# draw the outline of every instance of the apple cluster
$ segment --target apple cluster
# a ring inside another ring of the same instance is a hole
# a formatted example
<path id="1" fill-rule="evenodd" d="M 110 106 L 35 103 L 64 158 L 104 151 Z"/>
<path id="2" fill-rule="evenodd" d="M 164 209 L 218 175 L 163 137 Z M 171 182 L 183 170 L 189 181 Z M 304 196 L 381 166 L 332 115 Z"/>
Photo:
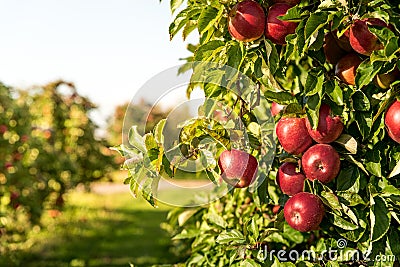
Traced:
<path id="1" fill-rule="evenodd" d="M 344 83 L 348 85 L 355 85 L 355 80 L 358 66 L 362 63 L 365 57 L 369 57 L 373 51 L 383 49 L 383 45 L 375 35 L 368 28 L 369 25 L 374 26 L 385 27 L 392 30 L 392 26 L 377 18 L 366 18 L 355 20 L 344 33 L 339 38 L 336 30 L 330 32 L 325 35 L 324 44 L 324 52 L 328 62 L 335 65 L 335 75 Z M 400 105 L 397 99 L 390 106 L 385 115 L 385 123 L 388 134 L 395 142 L 400 143 L 400 131 L 398 126 L 400 122 Z M 377 74 L 374 79 L 374 83 L 379 87 L 383 89 L 388 89 L 391 83 L 399 79 L 400 75 L 400 70 L 396 67 L 388 73 Z"/>
<path id="2" fill-rule="evenodd" d="M 359 65 L 363 62 L 364 58 L 368 57 L 376 50 L 380 50 L 384 48 L 376 35 L 371 32 L 368 26 L 372 26 L 385 27 L 391 30 L 391 26 L 379 19 L 375 18 L 366 18 L 362 19 L 357 19 L 353 21 L 340 37 L 338 37 L 338 31 L 334 30 L 326 34 L 323 47 L 327 62 L 335 65 L 335 75 L 344 83 L 348 85 L 355 85 L 356 72 Z M 376 85 L 383 89 L 388 89 L 391 83 L 400 77 L 400 71 L 396 68 L 390 72 L 376 75 L 374 80 Z"/>
<path id="3" fill-rule="evenodd" d="M 344 127 L 340 117 L 333 115 L 330 106 L 326 104 L 322 104 L 319 113 L 319 121 L 317 126 L 314 130 L 309 120 L 303 117 L 282 117 L 278 122 L 276 126 L 276 133 L 279 141 L 283 149 L 288 153 L 300 157 L 300 165 L 295 158 L 291 158 L 279 167 L 277 177 L 277 182 L 282 192 L 291 197 L 284 207 L 284 212 L 285 218 L 289 225 L 297 230 L 305 232 L 316 229 L 322 221 L 324 210 L 321 200 L 316 196 L 304 191 L 305 180 L 308 179 L 312 181 L 317 180 L 324 184 L 327 184 L 334 180 L 340 170 L 340 156 L 333 146 L 329 145 L 341 135 Z"/>
<path id="4" fill-rule="evenodd" d="M 300 2 L 299 0 L 275 0 L 273 5 L 268 8 L 267 12 L 265 12 L 263 7 L 258 3 L 252 0 L 244 0 L 233 7 L 229 13 L 228 24 L 228 28 L 229 32 L 234 39 L 244 42 L 250 42 L 258 39 L 264 35 L 275 44 L 282 45 L 286 43 L 285 39 L 287 35 L 294 33 L 297 26 L 297 23 L 279 19 L 278 17 L 286 14 L 289 9 Z"/>

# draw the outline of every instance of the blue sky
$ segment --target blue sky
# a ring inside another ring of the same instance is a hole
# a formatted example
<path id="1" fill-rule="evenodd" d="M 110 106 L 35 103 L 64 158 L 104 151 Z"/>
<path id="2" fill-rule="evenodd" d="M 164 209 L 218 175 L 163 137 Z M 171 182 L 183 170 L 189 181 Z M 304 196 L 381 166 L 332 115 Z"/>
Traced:
<path id="1" fill-rule="evenodd" d="M 101 109 L 95 116 L 99 123 L 110 114 L 116 105 L 130 100 L 138 89 L 150 78 L 160 72 L 179 63 L 179 58 L 187 56 L 186 45 L 178 35 L 170 43 L 168 31 L 168 27 L 173 18 L 169 9 L 169 0 L 164 0 L 160 5 L 159 0 L 4 0 L 0 0 L 0 43 L 0 81 L 12 86 L 27 87 L 36 84 L 42 84 L 61 78 L 75 83 L 80 93 L 91 98 Z"/>

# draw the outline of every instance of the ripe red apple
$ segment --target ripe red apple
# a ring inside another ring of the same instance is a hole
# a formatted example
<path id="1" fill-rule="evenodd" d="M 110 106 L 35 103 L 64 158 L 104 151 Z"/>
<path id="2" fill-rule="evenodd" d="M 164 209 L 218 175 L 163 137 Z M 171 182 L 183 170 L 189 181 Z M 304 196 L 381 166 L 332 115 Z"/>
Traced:
<path id="1" fill-rule="evenodd" d="M 22 135 L 21 138 L 21 142 L 25 143 L 26 142 L 29 140 L 29 136 L 27 135 Z"/>
<path id="2" fill-rule="evenodd" d="M 280 167 L 278 171 L 277 180 L 277 182 L 282 192 L 287 195 L 292 196 L 298 193 L 303 191 L 304 186 L 304 182 L 306 178 L 304 174 L 300 172 L 297 172 L 297 164 L 290 162 L 284 162 Z"/>
<path id="3" fill-rule="evenodd" d="M 303 155 L 301 160 L 302 162 L 302 169 L 307 178 L 311 180 L 315 180 L 316 179 L 325 184 L 331 182 L 338 174 L 340 170 L 340 159 L 339 155 L 335 149 L 331 145 L 325 144 L 316 144 L 308 149 Z"/>
<path id="4" fill-rule="evenodd" d="M 229 14 L 228 21 L 228 29 L 232 37 L 239 41 L 248 42 L 255 40 L 261 37 L 263 34 L 265 26 L 265 13 L 262 7 L 256 2 L 252 0 L 246 0 L 239 3 L 233 7 Z"/>
<path id="5" fill-rule="evenodd" d="M 0 134 L 4 134 L 8 129 L 9 128 L 5 125 L 0 125 Z"/>
<path id="6" fill-rule="evenodd" d="M 17 192 L 11 192 L 10 196 L 10 200 L 13 201 L 17 200 L 20 196 L 21 195 Z"/>
<path id="7" fill-rule="evenodd" d="M 325 56 L 328 62 L 332 64 L 336 64 L 346 53 L 338 44 L 333 34 L 333 33 L 330 32 L 325 35 L 323 48 Z"/>
<path id="8" fill-rule="evenodd" d="M 276 131 L 277 137 L 280 143 L 285 151 L 291 154 L 297 155 L 302 153 L 308 148 L 312 145 L 313 140 L 308 133 L 305 123 L 305 118 L 300 118 L 284 117 L 279 120 L 276 126 Z"/>
<path id="9" fill-rule="evenodd" d="M 350 34 L 349 38 L 352 48 L 358 53 L 368 56 L 375 50 L 383 49 L 383 46 L 378 39 L 376 35 L 375 35 L 369 30 L 368 25 L 380 26 L 385 27 L 389 26 L 383 21 L 379 19 L 373 18 L 364 18 L 366 19 L 358 20 L 354 21 L 354 22 L 350 28 Z"/>
<path id="10" fill-rule="evenodd" d="M 10 162 L 6 162 L 4 165 L 4 168 L 7 169 L 14 167 L 12 166 L 14 165 Z"/>
<path id="11" fill-rule="evenodd" d="M 351 46 L 349 38 L 350 34 L 350 30 L 348 29 L 339 37 L 337 37 L 337 30 L 332 31 L 332 33 L 336 41 L 340 48 L 347 52 L 353 52 L 353 48 Z"/>
<path id="12" fill-rule="evenodd" d="M 222 179 L 229 184 L 237 188 L 241 188 L 248 187 L 251 183 L 256 177 L 258 169 L 258 163 L 255 157 L 243 151 L 233 149 L 231 150 L 226 150 L 222 152 L 218 160 L 218 164 L 220 168 L 222 174 L 221 175 Z"/>
<path id="13" fill-rule="evenodd" d="M 350 53 L 345 56 L 341 58 L 335 67 L 335 75 L 340 78 L 343 82 L 349 85 L 355 85 L 355 81 L 356 71 L 358 67 L 361 63 L 362 61 L 360 57 L 356 54 L 354 53 Z"/>
<path id="14" fill-rule="evenodd" d="M 282 105 L 275 102 L 272 102 L 271 107 L 271 112 L 272 116 L 275 116 L 279 114 L 286 106 L 287 105 Z"/>
<path id="15" fill-rule="evenodd" d="M 331 110 L 330 106 L 326 104 L 322 104 L 319 111 L 319 120 L 317 128 L 313 129 L 309 120 L 306 120 L 306 125 L 308 132 L 312 139 L 318 143 L 330 143 L 336 140 L 341 134 L 343 130 L 344 126 L 339 116 L 334 116 L 331 114 Z"/>
<path id="16" fill-rule="evenodd" d="M 294 22 L 284 21 L 277 18 L 286 14 L 287 10 L 291 8 L 292 6 L 288 4 L 284 3 L 278 3 L 273 5 L 269 8 L 265 30 L 265 36 L 274 43 L 277 44 L 282 45 L 286 43 L 285 37 L 289 34 L 293 34 L 298 24 Z"/>
<path id="17" fill-rule="evenodd" d="M 385 125 L 389 136 L 396 142 L 400 144 L 400 101 L 398 100 L 397 100 L 391 104 L 386 113 L 385 118 Z"/>
<path id="18" fill-rule="evenodd" d="M 324 216 L 324 206 L 322 202 L 319 197 L 313 194 L 306 192 L 300 192 L 289 199 L 286 203 L 284 207 L 284 217 L 287 222 L 292 228 L 301 232 L 308 232 L 312 230 L 317 230 Z"/>

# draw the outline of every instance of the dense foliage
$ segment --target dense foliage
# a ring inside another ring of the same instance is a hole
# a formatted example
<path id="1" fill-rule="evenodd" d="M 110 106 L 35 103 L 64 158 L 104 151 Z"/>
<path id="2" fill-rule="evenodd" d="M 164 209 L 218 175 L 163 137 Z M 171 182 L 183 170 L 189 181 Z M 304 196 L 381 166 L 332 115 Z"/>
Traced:
<path id="1" fill-rule="evenodd" d="M 241 42 L 228 31 L 229 16 L 238 0 L 171 0 L 171 11 L 177 13 L 169 29 L 172 38 L 181 31 L 184 39 L 194 30 L 198 31 L 199 43 L 188 47 L 193 54 L 181 71 L 193 70 L 192 81 L 188 88 L 188 95 L 196 87 L 201 87 L 208 99 L 200 111 L 199 117 L 180 124 L 181 133 L 175 147 L 181 150 L 186 159 L 200 158 L 210 179 L 218 183 L 220 171 L 215 161 L 221 152 L 232 147 L 244 148 L 262 163 L 268 163 L 269 154 L 262 150 L 270 142 L 263 139 L 264 120 L 259 121 L 260 106 L 266 116 L 271 118 L 268 107 L 263 104 L 265 99 L 270 103 L 274 102 L 287 106 L 274 119 L 278 121 L 283 117 L 307 118 L 312 128 L 317 128 L 321 104 L 329 105 L 333 114 L 339 115 L 344 125 L 343 134 L 331 144 L 340 156 L 340 172 L 334 180 L 324 184 L 316 180 L 306 179 L 304 190 L 319 196 L 325 207 L 325 215 L 319 229 L 304 233 L 294 230 L 286 223 L 282 209 L 289 197 L 281 192 L 276 182 L 277 171 L 282 162 L 301 162 L 301 155 L 290 155 L 278 142 L 271 169 L 261 164 L 255 190 L 238 189 L 209 205 L 190 209 L 179 209 L 170 214 L 168 229 L 174 236 L 179 253 L 187 253 L 186 265 L 233 266 L 292 266 L 294 262 L 286 262 L 274 254 L 266 259 L 259 257 L 260 249 L 279 250 L 313 251 L 318 256 L 313 259 L 305 258 L 296 262 L 301 266 L 339 266 L 358 265 L 393 266 L 395 260 L 400 258 L 399 242 L 400 218 L 400 146 L 389 136 L 385 127 L 385 111 L 398 96 L 400 89 L 399 77 L 384 79 L 399 71 L 400 65 L 399 55 L 400 7 L 397 1 L 320 0 L 280 1 L 295 3 L 280 20 L 297 23 L 295 31 L 287 35 L 283 45 L 264 36 L 250 42 Z M 142 137 L 133 126 L 130 138 L 133 148 L 121 147 L 121 152 L 130 158 L 126 163 L 132 174 L 127 180 L 136 192 L 140 183 L 144 197 L 154 204 L 159 174 L 172 176 L 183 160 L 168 160 L 164 147 L 163 126 L 166 121 L 161 121 L 152 132 Z M 358 34 L 355 25 L 363 22 L 370 32 L 366 39 L 375 41 L 372 51 L 357 50 L 357 44 L 351 43 L 352 63 L 359 61 L 353 69 L 355 77 L 341 71 L 336 62 L 345 56 L 334 59 L 326 46 L 330 44 L 328 35 L 336 40 Z M 242 124 L 235 133 L 239 138 L 229 137 L 229 122 L 236 126 L 239 118 Z M 267 13 L 274 1 L 257 1 Z M 215 139 L 214 145 L 202 145 L 201 140 Z M 215 118 L 215 111 L 224 112 L 225 120 Z M 336 251 L 335 258 L 326 254 L 327 249 Z M 240 142 L 246 133 L 248 137 L 248 145 Z M 211 99 L 230 108 L 219 108 Z M 233 73 L 230 67 L 239 71 Z"/>
<path id="2" fill-rule="evenodd" d="M 26 233 L 32 226 L 40 223 L 41 214 L 46 210 L 61 210 L 64 202 L 63 196 L 69 189 L 74 188 L 79 184 L 86 185 L 105 176 L 107 172 L 114 168 L 112 158 L 105 142 L 95 139 L 96 124 L 89 118 L 89 114 L 95 107 L 88 99 L 79 95 L 75 89 L 74 85 L 63 81 L 58 81 L 42 86 L 34 87 L 25 91 L 18 91 L 1 84 L 0 89 L 0 232 L 0 253 L 4 253 L 17 247 L 19 242 L 23 242 Z"/>

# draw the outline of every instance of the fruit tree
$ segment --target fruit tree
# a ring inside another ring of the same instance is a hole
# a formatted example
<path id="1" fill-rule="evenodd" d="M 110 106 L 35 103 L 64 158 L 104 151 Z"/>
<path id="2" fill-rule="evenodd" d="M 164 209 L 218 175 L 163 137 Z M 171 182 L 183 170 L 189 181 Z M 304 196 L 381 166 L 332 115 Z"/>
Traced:
<path id="1" fill-rule="evenodd" d="M 202 157 L 208 177 L 217 184 L 227 183 L 233 187 L 230 193 L 206 205 L 189 208 L 179 208 L 171 212 L 166 228 L 173 236 L 176 252 L 181 254 L 186 266 L 296 266 L 347 266 L 352 265 L 393 266 L 400 257 L 400 109 L 399 100 L 400 84 L 399 67 L 400 5 L 394 0 L 188 0 L 170 0 L 170 6 L 175 18 L 169 28 L 171 39 L 181 32 L 184 39 L 194 30 L 199 34 L 198 43 L 187 47 L 193 54 L 181 70 L 191 70 L 193 74 L 187 90 L 189 96 L 194 88 L 201 88 L 207 98 L 199 116 L 180 125 L 181 130 L 176 146 L 192 152 L 185 158 Z M 122 152 L 133 156 L 125 165 L 131 169 L 131 176 L 127 179 L 133 190 L 140 191 L 151 203 L 155 202 L 158 175 L 172 175 L 182 161 L 168 160 L 162 137 L 163 122 L 157 125 L 153 132 L 142 137 L 134 126 L 130 138 L 134 148 L 121 147 Z M 276 124 L 273 144 L 262 138 L 266 124 L 259 120 L 261 112 Z M 270 149 L 274 150 L 271 169 L 266 164 Z M 224 114 L 224 120 L 211 116 L 216 109 Z M 216 140 L 213 147 L 205 145 L 202 140 Z M 210 104 L 210 99 L 223 104 L 225 108 Z M 147 179 L 150 186 L 137 186 Z M 144 178 L 142 170 L 149 175 Z"/>

